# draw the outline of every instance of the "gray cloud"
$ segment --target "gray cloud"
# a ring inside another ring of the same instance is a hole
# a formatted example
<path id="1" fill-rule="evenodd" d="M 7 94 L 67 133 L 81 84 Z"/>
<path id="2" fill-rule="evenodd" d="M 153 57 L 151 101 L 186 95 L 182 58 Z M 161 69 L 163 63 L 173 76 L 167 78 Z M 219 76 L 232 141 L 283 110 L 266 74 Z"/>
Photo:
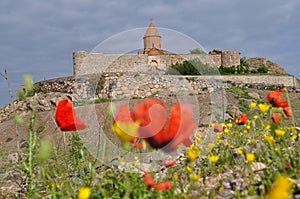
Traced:
<path id="1" fill-rule="evenodd" d="M 17 1 L 1 0 L 0 5 L 0 73 L 7 67 L 15 92 L 22 82 L 22 75 L 31 73 L 35 81 L 72 74 L 72 52 L 82 50 L 89 51 L 106 39 L 121 32 L 136 28 L 142 28 L 148 26 L 150 18 L 154 19 L 155 26 L 176 30 L 190 37 L 199 43 L 207 50 L 218 48 L 226 50 L 239 50 L 245 57 L 265 57 L 281 65 L 289 72 L 300 78 L 299 65 L 300 52 L 298 48 L 300 31 L 300 17 L 298 11 L 300 7 L 300 2 L 292 0 L 268 0 L 262 1 L 220 0 L 162 1 L 143 1 L 125 0 L 121 1 L 77 0 L 65 0 L 41 1 L 35 0 Z M 6 82 L 0 77 L 0 105 L 5 105 L 8 101 Z"/>

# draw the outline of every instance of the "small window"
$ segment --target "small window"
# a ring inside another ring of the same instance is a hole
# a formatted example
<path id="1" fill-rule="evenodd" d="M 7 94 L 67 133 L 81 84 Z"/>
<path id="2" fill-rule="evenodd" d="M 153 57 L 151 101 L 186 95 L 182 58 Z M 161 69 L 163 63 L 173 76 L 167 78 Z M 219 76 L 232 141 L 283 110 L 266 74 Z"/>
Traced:
<path id="1" fill-rule="evenodd" d="M 152 43 L 152 48 L 154 48 L 154 43 Z"/>
<path id="2" fill-rule="evenodd" d="M 232 63 L 233 59 L 233 55 L 230 55 L 230 60 Z"/>

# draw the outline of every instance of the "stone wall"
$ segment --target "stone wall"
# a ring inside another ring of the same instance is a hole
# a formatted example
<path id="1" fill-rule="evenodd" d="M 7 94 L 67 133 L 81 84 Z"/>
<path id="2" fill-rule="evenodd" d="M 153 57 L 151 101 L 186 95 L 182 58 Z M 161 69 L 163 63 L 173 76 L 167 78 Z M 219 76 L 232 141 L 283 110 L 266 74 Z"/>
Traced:
<path id="1" fill-rule="evenodd" d="M 87 75 L 78 76 L 74 76 L 43 81 L 37 83 L 40 87 L 41 92 L 55 92 L 68 93 L 76 100 L 92 100 L 96 98 L 108 98 L 117 99 L 137 97 L 142 98 L 152 96 L 162 92 L 167 95 L 176 95 L 183 92 L 189 94 L 200 94 L 204 90 L 208 90 L 212 91 L 216 88 L 225 88 L 240 85 L 240 87 L 246 86 L 254 88 L 264 89 L 272 87 L 282 87 L 284 86 L 294 90 L 299 86 L 297 80 L 292 76 L 178 76 L 164 75 L 155 72 L 151 73 L 111 73 Z"/>
<path id="2" fill-rule="evenodd" d="M 218 67 L 221 65 L 225 66 L 240 65 L 240 57 L 239 52 L 231 51 L 223 51 L 219 54 L 179 54 L 157 55 L 146 55 L 148 54 L 131 55 L 127 54 L 123 55 L 117 55 L 96 53 L 78 52 L 73 52 L 73 74 L 76 75 L 89 74 L 107 72 L 145 72 L 145 68 L 148 64 L 148 66 L 156 66 L 162 70 L 166 70 L 168 65 L 175 64 L 176 62 L 181 63 L 186 60 L 199 59 L 201 62 L 206 63 L 212 66 Z"/>

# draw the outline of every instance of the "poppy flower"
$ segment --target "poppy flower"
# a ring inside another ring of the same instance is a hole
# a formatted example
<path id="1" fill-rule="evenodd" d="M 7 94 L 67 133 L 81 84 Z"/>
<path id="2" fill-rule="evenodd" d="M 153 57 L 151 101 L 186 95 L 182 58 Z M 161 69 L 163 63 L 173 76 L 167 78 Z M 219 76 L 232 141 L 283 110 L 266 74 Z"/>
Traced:
<path id="1" fill-rule="evenodd" d="M 71 101 L 69 99 L 65 99 L 58 102 L 56 112 L 55 119 L 58 125 L 62 131 L 73 131 L 84 130 L 86 127 L 85 123 L 82 121 L 76 116 L 76 112 Z"/>
<path id="2" fill-rule="evenodd" d="M 223 132 L 223 126 L 218 124 L 214 124 L 214 132 Z"/>
<path id="3" fill-rule="evenodd" d="M 288 106 L 288 102 L 286 100 L 282 100 L 280 101 L 274 102 L 274 107 L 278 108 L 281 107 L 287 107 Z"/>
<path id="4" fill-rule="evenodd" d="M 176 163 L 174 160 L 170 160 L 168 161 L 160 161 L 159 164 L 160 166 L 171 167 L 177 164 Z"/>
<path id="5" fill-rule="evenodd" d="M 280 116 L 278 114 L 274 113 L 273 113 L 271 117 L 272 117 L 272 119 L 276 124 L 280 124 L 281 120 Z"/>
<path id="6" fill-rule="evenodd" d="M 242 125 L 246 124 L 247 120 L 247 116 L 248 115 L 244 114 L 242 116 L 237 118 L 236 120 L 236 124 L 238 125 Z"/>
<path id="7" fill-rule="evenodd" d="M 282 93 L 278 91 L 272 91 L 268 93 L 267 99 L 271 104 L 275 104 L 273 103 L 280 101 L 282 97 Z"/>
<path id="8" fill-rule="evenodd" d="M 283 107 L 283 110 L 287 118 L 288 117 L 292 117 L 292 113 L 291 108 L 287 106 L 288 107 Z"/>
<path id="9" fill-rule="evenodd" d="M 132 120 L 131 114 L 129 110 L 129 106 L 126 104 L 122 104 L 124 105 L 121 105 L 114 119 L 114 124 L 113 122 L 112 128 L 113 132 L 119 137 L 121 141 L 125 142 L 126 141 L 133 143 L 134 145 L 138 143 L 135 142 L 136 135 L 137 137 L 137 133 L 139 126 L 139 122 L 136 122 Z"/>
<path id="10" fill-rule="evenodd" d="M 143 138 L 147 142 L 154 148 L 158 149 L 162 149 L 168 152 L 174 150 L 178 145 L 182 143 L 186 146 L 190 146 L 191 144 L 190 137 L 197 125 L 193 120 L 192 108 L 188 105 L 184 104 L 177 104 L 171 108 L 171 115 L 169 121 L 167 121 L 167 113 L 165 105 L 161 101 L 154 99 L 149 99 L 140 104 L 136 106 L 133 113 L 134 119 L 141 122 L 140 126 L 138 133 L 139 137 Z"/>
<path id="11" fill-rule="evenodd" d="M 154 185 L 154 189 L 157 190 L 163 191 L 167 191 L 171 189 L 172 189 L 172 182 L 171 181 L 167 181 L 165 182 L 164 182 Z"/>
<path id="12" fill-rule="evenodd" d="M 145 172 L 144 175 L 145 185 L 149 188 L 154 186 L 155 184 L 155 180 L 154 180 L 149 172 Z"/>

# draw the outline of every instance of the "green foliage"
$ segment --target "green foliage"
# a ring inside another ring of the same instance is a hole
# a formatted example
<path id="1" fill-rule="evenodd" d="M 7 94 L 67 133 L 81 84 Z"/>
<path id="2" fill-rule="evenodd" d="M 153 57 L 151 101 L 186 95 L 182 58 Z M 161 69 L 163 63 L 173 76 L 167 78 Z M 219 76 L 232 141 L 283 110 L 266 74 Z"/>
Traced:
<path id="1" fill-rule="evenodd" d="M 190 54 L 207 54 L 205 51 L 198 48 L 194 48 L 196 49 L 191 49 L 190 52 Z"/>
<path id="2" fill-rule="evenodd" d="M 195 59 L 188 61 L 186 60 L 182 62 L 184 63 L 179 63 L 173 64 L 168 67 L 167 74 L 176 75 L 180 74 L 183 75 L 215 75 L 219 74 L 218 69 L 207 64 L 202 63 L 199 59 Z"/>

